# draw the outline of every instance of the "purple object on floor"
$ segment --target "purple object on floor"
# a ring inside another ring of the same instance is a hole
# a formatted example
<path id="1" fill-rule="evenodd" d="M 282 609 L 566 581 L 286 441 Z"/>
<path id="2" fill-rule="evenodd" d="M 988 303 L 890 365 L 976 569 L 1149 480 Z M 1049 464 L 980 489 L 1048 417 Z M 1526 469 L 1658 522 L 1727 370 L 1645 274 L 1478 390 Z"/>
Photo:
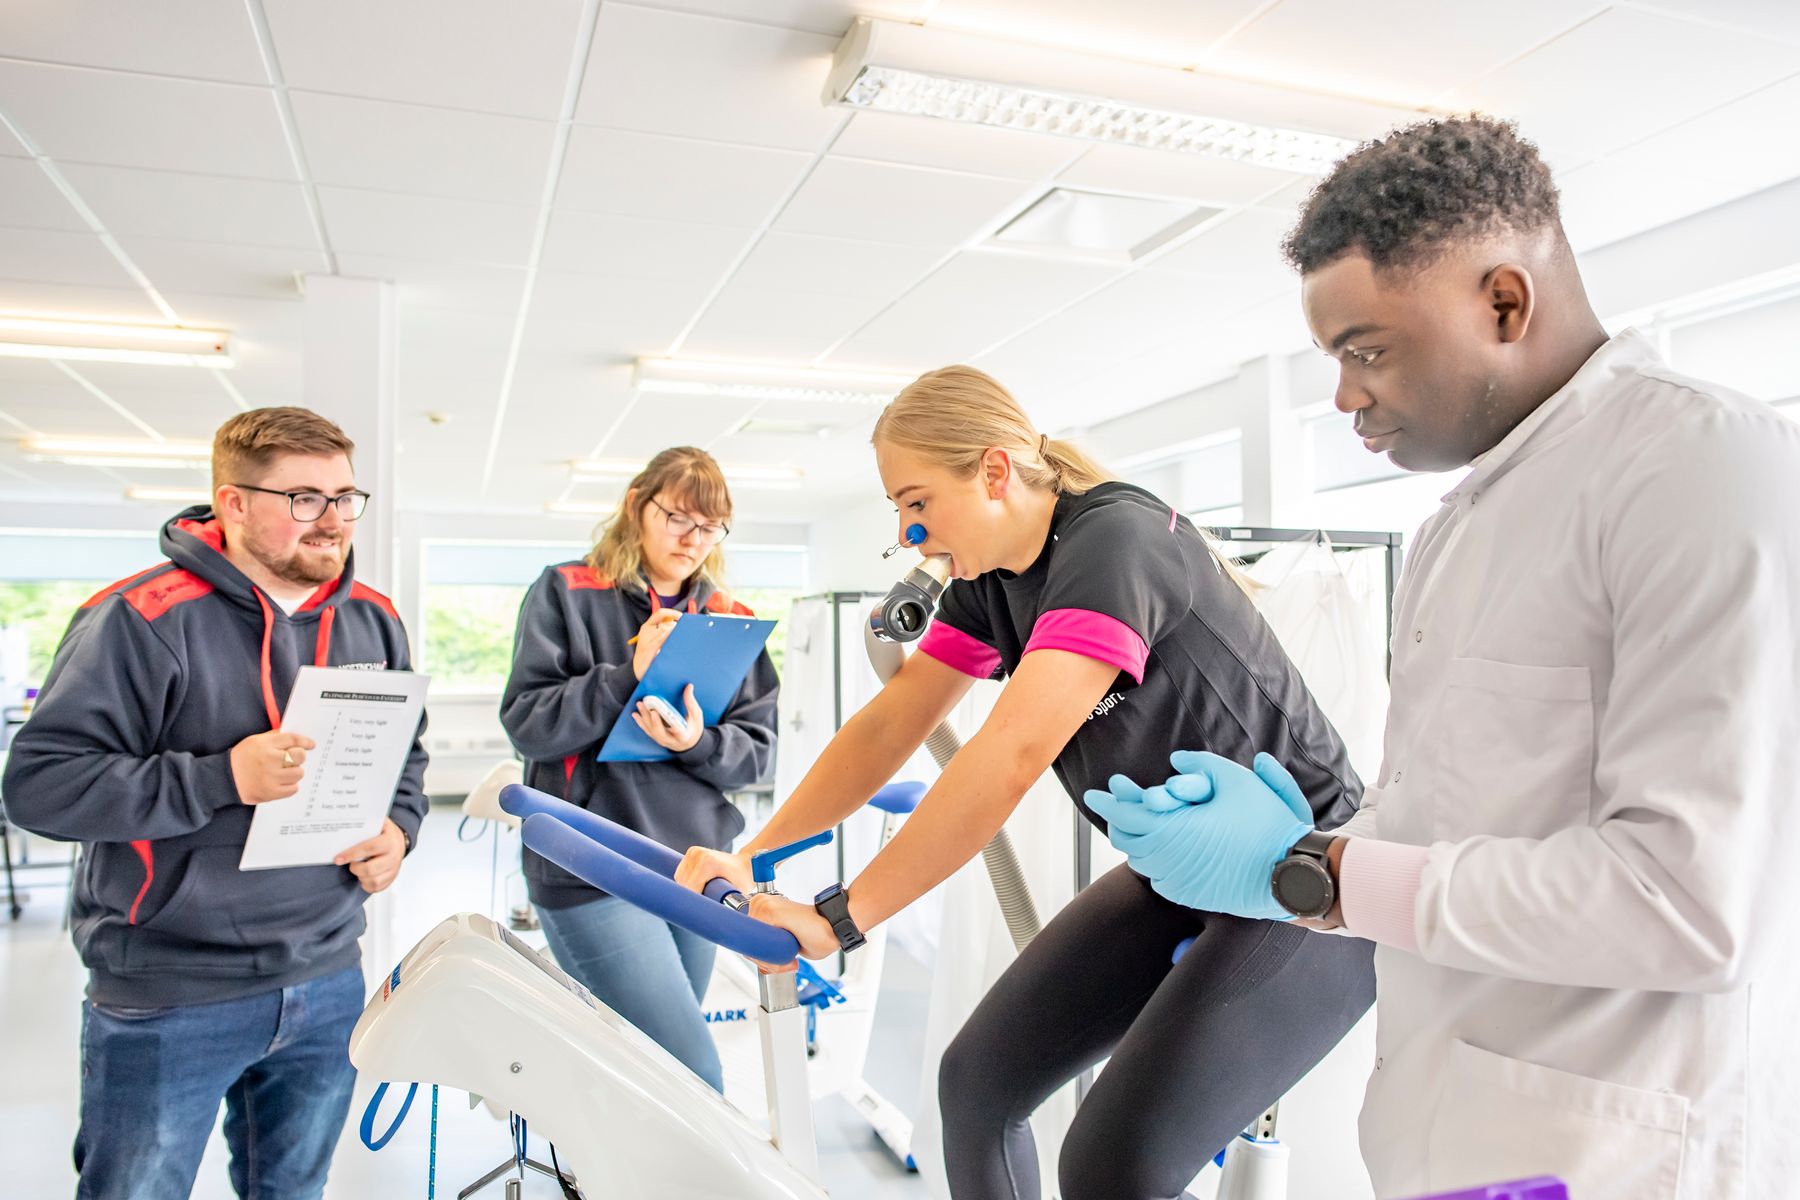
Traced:
<path id="1" fill-rule="evenodd" d="M 1453 1192 L 1416 1197 L 1415 1200 L 1570 1200 L 1566 1185 L 1552 1175 L 1532 1178 Z"/>

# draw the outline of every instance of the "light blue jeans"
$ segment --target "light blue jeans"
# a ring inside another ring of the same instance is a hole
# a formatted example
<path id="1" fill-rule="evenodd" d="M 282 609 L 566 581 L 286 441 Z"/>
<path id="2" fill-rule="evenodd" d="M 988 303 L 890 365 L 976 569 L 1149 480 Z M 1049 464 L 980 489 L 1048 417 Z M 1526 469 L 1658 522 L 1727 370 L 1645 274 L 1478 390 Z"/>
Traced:
<path id="1" fill-rule="evenodd" d="M 322 1194 L 333 1152 L 346 1119 L 356 1073 L 347 1056 L 349 1036 L 364 1006 L 364 982 L 360 968 L 354 968 L 233 1001 L 164 1008 L 122 1008 L 83 1002 L 80 1124 L 74 1151 L 80 1200 L 186 1200 L 222 1102 L 227 1106 L 224 1128 L 232 1187 L 244 1200 L 317 1200 Z"/>
<path id="2" fill-rule="evenodd" d="M 590 990 L 601 1001 L 664 1048 L 717 1091 L 722 1091 L 722 1066 L 700 1006 L 710 979 L 717 946 L 615 897 L 607 896 L 569 908 L 537 910 L 550 948 L 561 967 Z"/>

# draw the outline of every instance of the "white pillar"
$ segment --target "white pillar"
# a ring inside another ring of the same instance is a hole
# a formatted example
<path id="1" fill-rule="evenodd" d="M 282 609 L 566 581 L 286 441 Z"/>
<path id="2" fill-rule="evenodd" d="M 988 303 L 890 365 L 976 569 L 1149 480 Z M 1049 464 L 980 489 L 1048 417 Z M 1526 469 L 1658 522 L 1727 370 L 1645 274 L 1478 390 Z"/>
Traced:
<path id="1" fill-rule="evenodd" d="M 390 595 L 397 581 L 395 565 L 397 530 L 395 522 L 398 306 L 394 288 L 389 282 L 325 275 L 305 276 L 302 397 L 306 406 L 337 423 L 356 444 L 354 462 L 358 486 L 373 496 L 355 532 L 356 579 Z"/>
<path id="2" fill-rule="evenodd" d="M 1304 526 L 1311 521 L 1311 479 L 1310 448 L 1306 443 L 1292 401 L 1288 362 L 1284 357 L 1268 355 L 1245 364 L 1238 373 L 1244 524 L 1273 527 Z"/>

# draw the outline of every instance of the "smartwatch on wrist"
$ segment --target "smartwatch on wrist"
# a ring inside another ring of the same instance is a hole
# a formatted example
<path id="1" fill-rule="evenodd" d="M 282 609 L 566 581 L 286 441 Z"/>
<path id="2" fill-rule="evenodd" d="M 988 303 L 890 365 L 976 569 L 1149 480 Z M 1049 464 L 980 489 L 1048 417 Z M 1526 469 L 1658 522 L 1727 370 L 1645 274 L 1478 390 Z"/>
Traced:
<path id="1" fill-rule="evenodd" d="M 847 952 L 862 946 L 866 940 L 865 935 L 857 927 L 849 912 L 849 904 L 847 891 L 841 881 L 830 885 L 818 893 L 814 901 L 815 910 L 828 921 L 838 941 L 840 950 Z"/>
<path id="2" fill-rule="evenodd" d="M 1315 829 L 1305 834 L 1273 868 L 1270 879 L 1274 900 L 1290 913 L 1300 918 L 1324 918 L 1336 903 L 1336 885 L 1329 870 L 1327 853 L 1336 836 Z"/>

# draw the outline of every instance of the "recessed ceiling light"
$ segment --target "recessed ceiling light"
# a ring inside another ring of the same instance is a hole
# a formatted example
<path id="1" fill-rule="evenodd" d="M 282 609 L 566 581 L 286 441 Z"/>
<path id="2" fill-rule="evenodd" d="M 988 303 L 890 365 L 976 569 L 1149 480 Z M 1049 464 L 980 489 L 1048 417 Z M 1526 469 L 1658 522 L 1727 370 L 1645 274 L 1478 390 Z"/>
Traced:
<path id="1" fill-rule="evenodd" d="M 704 396 L 729 396 L 758 400 L 787 400 L 841 402 L 865 404 L 884 403 L 915 377 L 909 374 L 868 370 L 820 368 L 761 363 L 739 363 L 640 357 L 634 366 L 633 383 L 641 391 Z"/>
<path id="2" fill-rule="evenodd" d="M 616 504 L 569 501 L 554 501 L 546 503 L 545 508 L 547 512 L 558 515 L 585 516 L 610 516 L 617 508 Z"/>
<path id="3" fill-rule="evenodd" d="M 91 438 L 32 434 L 20 439 L 21 452 L 28 461 L 79 465 L 160 469 L 209 469 L 211 460 L 211 447 L 209 443 L 168 440 Z"/>
<path id="4" fill-rule="evenodd" d="M 0 356 L 80 361 L 100 361 L 155 365 L 182 365 L 224 370 L 235 365 L 229 351 L 229 334 L 217 330 L 70 321 L 0 313 Z"/>
<path id="5" fill-rule="evenodd" d="M 721 464 L 720 468 L 729 483 L 747 487 L 792 488 L 800 486 L 804 473 L 802 468 L 752 464 Z M 572 474 L 579 480 L 613 479 L 628 480 L 636 476 L 646 465 L 643 461 L 614 459 L 574 460 L 570 465 Z"/>
<path id="6" fill-rule="evenodd" d="M 197 489 L 150 486 L 136 486 L 126 489 L 125 496 L 128 500 L 144 502 L 198 504 L 211 502 L 212 496 L 206 489 Z"/>

